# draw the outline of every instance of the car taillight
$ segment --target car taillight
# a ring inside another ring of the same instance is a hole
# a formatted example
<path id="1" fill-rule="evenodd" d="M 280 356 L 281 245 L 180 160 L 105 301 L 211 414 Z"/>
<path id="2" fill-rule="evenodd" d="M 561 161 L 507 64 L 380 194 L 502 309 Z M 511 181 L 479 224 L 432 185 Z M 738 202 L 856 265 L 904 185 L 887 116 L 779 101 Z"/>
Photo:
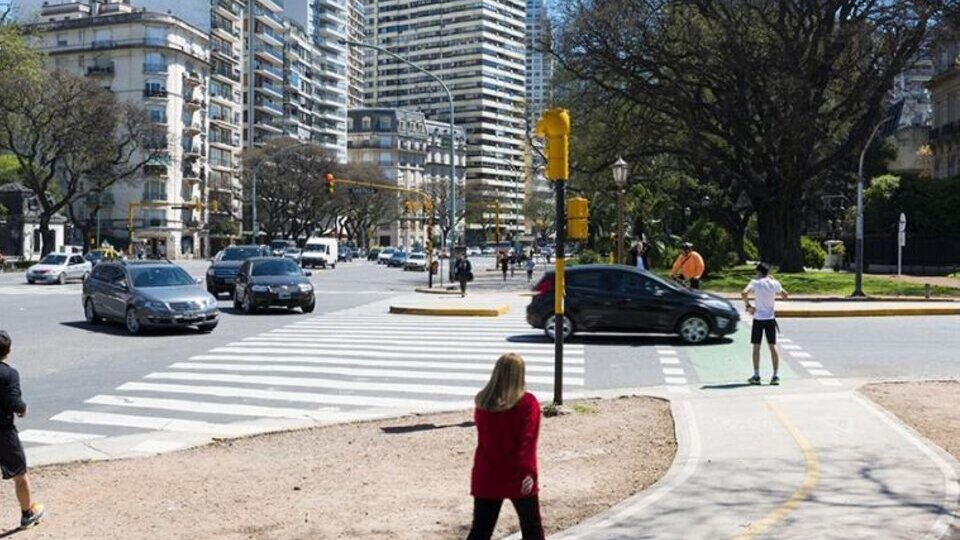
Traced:
<path id="1" fill-rule="evenodd" d="M 554 277 L 544 277 L 534 286 L 533 291 L 534 295 L 541 295 L 546 294 L 552 291 L 554 287 Z"/>

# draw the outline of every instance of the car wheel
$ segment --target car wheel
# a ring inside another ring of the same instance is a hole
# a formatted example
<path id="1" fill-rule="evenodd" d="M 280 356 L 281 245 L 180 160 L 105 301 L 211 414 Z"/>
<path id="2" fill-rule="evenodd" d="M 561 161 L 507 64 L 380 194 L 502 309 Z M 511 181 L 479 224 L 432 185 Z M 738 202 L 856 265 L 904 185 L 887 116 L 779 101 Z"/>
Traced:
<path id="1" fill-rule="evenodd" d="M 688 315 L 682 319 L 678 326 L 678 334 L 683 341 L 688 344 L 699 344 L 706 340 L 710 335 L 710 327 L 709 323 L 705 317 L 700 315 Z"/>
<path id="2" fill-rule="evenodd" d="M 61 273 L 58 277 L 57 282 L 60 285 L 64 285 L 66 282 L 66 277 L 65 273 Z"/>
<path id="3" fill-rule="evenodd" d="M 30 278 L 27 278 L 27 283 L 30 284 L 34 284 L 34 280 Z"/>
<path id="4" fill-rule="evenodd" d="M 92 298 L 88 298 L 84 304 L 84 312 L 85 318 L 88 323 L 95 324 L 100 322 L 101 318 L 97 315 L 94 304 Z"/>
<path id="5" fill-rule="evenodd" d="M 336 265 L 335 263 L 331 265 L 331 269 L 335 269 Z"/>
<path id="6" fill-rule="evenodd" d="M 301 307 L 303 313 L 312 313 L 315 309 L 316 302 L 315 299 L 310 304 Z"/>
<path id="7" fill-rule="evenodd" d="M 254 314 L 256 311 L 256 307 L 252 301 L 248 292 L 244 297 L 242 303 L 242 307 L 243 311 L 247 314 Z"/>
<path id="8" fill-rule="evenodd" d="M 207 333 L 211 332 L 217 327 L 218 323 L 211 323 L 209 324 L 204 324 L 198 325 L 198 330 L 202 333 Z"/>
<path id="9" fill-rule="evenodd" d="M 132 335 L 136 335 L 140 333 L 142 329 L 141 323 L 140 322 L 136 315 L 136 310 L 132 307 L 128 307 L 125 318 L 125 325 L 128 332 Z"/>
<path id="10" fill-rule="evenodd" d="M 546 318 L 544 325 L 544 331 L 546 336 L 552 340 L 556 340 L 556 318 L 553 313 Z M 566 341 L 574 334 L 574 326 L 573 322 L 568 315 L 564 314 L 563 317 L 563 340 Z"/>

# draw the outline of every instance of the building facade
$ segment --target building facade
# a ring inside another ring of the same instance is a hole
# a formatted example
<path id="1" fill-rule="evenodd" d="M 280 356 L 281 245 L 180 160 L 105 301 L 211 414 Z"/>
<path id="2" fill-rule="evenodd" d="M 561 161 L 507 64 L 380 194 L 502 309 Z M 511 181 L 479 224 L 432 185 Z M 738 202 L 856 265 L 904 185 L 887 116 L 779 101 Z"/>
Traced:
<path id="1" fill-rule="evenodd" d="M 93 78 L 119 98 L 143 106 L 151 121 L 163 127 L 167 138 L 149 152 L 162 155 L 144 166 L 141 174 L 130 182 L 116 183 L 100 200 L 101 235 L 122 245 L 129 242 L 128 219 L 132 217 L 134 240 L 145 243 L 148 249 L 171 258 L 202 256 L 209 250 L 207 210 L 185 206 L 200 201 L 207 207 L 209 188 L 207 173 L 208 163 L 206 92 L 210 64 L 208 34 L 173 16 L 134 9 L 125 2 L 73 2 L 45 5 L 40 14 L 42 22 L 37 26 L 49 68 Z M 80 218 L 90 215 L 93 208 L 78 208 Z M 130 203 L 151 203 L 139 207 Z"/>
<path id="2" fill-rule="evenodd" d="M 931 96 L 927 86 L 934 73 L 934 65 L 928 49 L 925 48 L 917 57 L 912 65 L 895 77 L 890 101 L 903 101 L 903 107 L 900 119 L 892 138 L 897 153 L 895 159 L 887 166 L 893 174 L 929 174 L 932 164 L 929 158 L 928 136 L 932 121 L 932 109 Z"/>
<path id="3" fill-rule="evenodd" d="M 467 172 L 468 195 L 483 207 L 490 207 L 491 220 L 495 200 L 500 202 L 501 220 L 509 236 L 521 234 L 523 230 L 525 112 L 525 4 L 523 0 L 440 0 L 433 2 L 411 2 L 404 0 L 368 0 L 366 42 L 383 47 L 421 66 L 444 81 L 452 91 L 457 125 L 464 128 L 467 140 Z M 369 106 L 420 110 L 432 120 L 450 122 L 447 95 L 430 77 L 382 53 L 370 50 L 366 57 L 365 102 Z M 467 223 L 467 243 L 483 241 L 483 226 Z"/>
<path id="4" fill-rule="evenodd" d="M 933 106 L 932 124 L 929 134 L 930 147 L 932 151 L 932 175 L 936 178 L 945 178 L 960 175 L 960 68 L 957 64 L 957 60 L 960 55 L 960 39 L 943 39 L 933 50 L 934 74 L 927 84 Z"/>
<path id="5" fill-rule="evenodd" d="M 527 128 L 531 133 L 543 111 L 552 101 L 552 81 L 554 73 L 554 58 L 547 52 L 551 39 L 550 24 L 546 5 L 544 0 L 526 0 L 526 90 Z"/>
<path id="6" fill-rule="evenodd" d="M 282 0 L 248 0 L 243 24 L 244 40 L 244 60 L 247 66 L 242 75 L 244 102 L 243 118 L 245 133 L 245 147 L 264 145 L 269 140 L 284 136 L 283 86 L 284 82 L 284 25 Z"/>

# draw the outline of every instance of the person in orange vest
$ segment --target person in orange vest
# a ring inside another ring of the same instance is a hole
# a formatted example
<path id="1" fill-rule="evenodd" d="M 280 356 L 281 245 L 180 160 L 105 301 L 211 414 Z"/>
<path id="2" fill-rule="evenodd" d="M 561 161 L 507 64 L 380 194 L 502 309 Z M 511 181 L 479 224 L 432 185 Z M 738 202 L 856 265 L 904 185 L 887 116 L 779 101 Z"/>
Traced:
<path id="1" fill-rule="evenodd" d="M 678 275 L 688 282 L 691 289 L 699 289 L 700 280 L 705 270 L 705 264 L 701 255 L 693 249 L 693 245 L 688 242 L 684 242 L 681 246 L 681 253 L 674 262 L 671 272 L 670 277 L 675 279 Z"/>

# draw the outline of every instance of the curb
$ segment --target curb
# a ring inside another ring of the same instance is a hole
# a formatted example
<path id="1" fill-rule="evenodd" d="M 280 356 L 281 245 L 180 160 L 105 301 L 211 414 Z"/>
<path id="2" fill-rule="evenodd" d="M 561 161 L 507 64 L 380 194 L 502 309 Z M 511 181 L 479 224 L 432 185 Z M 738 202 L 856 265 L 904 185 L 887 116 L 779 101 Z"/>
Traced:
<path id="1" fill-rule="evenodd" d="M 472 317 L 497 317 L 505 314 L 509 312 L 509 307 L 506 303 L 497 307 L 481 308 L 441 308 L 419 307 L 395 306 L 391 305 L 389 309 L 389 313 L 394 314 L 419 315 L 428 316 L 449 316 Z"/>
<path id="2" fill-rule="evenodd" d="M 421 287 L 413 289 L 415 292 L 420 293 L 428 294 L 445 295 L 459 295 L 460 291 L 455 289 L 435 288 L 426 288 Z"/>
<path id="3" fill-rule="evenodd" d="M 854 309 L 820 310 L 801 309 L 789 310 L 791 309 L 777 310 L 776 314 L 777 318 L 828 318 L 851 317 L 875 317 L 898 316 L 941 316 L 960 315 L 960 308 L 896 308 Z"/>
<path id="4" fill-rule="evenodd" d="M 782 302 L 786 303 L 795 302 L 810 302 L 825 303 L 848 302 L 860 304 L 868 304 L 876 302 L 900 302 L 923 303 L 937 304 L 954 303 L 958 302 L 958 299 L 953 297 L 931 297 L 933 298 L 903 296 L 891 297 L 877 296 L 861 298 L 842 297 L 834 296 L 819 296 L 791 295 L 791 297 L 786 299 L 777 299 L 777 302 Z M 737 293 L 719 292 L 712 292 L 707 290 L 703 291 L 715 295 L 728 300 L 740 300 L 741 296 Z"/>

